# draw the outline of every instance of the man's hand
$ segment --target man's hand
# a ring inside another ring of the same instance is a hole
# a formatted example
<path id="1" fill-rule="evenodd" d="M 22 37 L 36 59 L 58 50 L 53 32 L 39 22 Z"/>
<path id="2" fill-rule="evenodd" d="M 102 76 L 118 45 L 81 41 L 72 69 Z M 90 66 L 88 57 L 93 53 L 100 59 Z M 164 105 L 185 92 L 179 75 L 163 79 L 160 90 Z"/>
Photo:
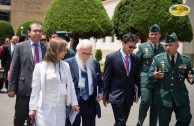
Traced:
<path id="1" fill-rule="evenodd" d="M 109 101 L 105 99 L 103 99 L 103 103 L 106 108 L 107 106 L 108 103 L 109 105 Z"/>
<path id="2" fill-rule="evenodd" d="M 98 94 L 97 98 L 96 99 L 98 102 L 102 100 L 103 96 L 102 94 Z"/>
<path id="3" fill-rule="evenodd" d="M 138 102 L 140 97 L 136 98 L 136 95 L 134 95 L 134 102 L 138 103 L 136 102 Z"/>
<path id="4" fill-rule="evenodd" d="M 28 114 L 31 119 L 33 119 L 33 117 L 36 117 L 36 110 L 30 110 Z"/>
<path id="5" fill-rule="evenodd" d="M 156 68 L 154 71 L 154 78 L 157 78 L 155 79 L 159 78 L 163 78 L 164 77 L 164 73 L 156 71 L 158 70 Z"/>
<path id="6" fill-rule="evenodd" d="M 193 77 L 191 73 L 191 71 L 189 71 L 187 81 L 191 84 L 193 84 Z"/>
<path id="7" fill-rule="evenodd" d="M 79 114 L 80 108 L 78 105 L 74 105 L 76 106 L 72 106 L 72 110 L 78 112 Z"/>
<path id="8" fill-rule="evenodd" d="M 8 96 L 12 98 L 15 97 L 15 91 L 8 91 Z"/>

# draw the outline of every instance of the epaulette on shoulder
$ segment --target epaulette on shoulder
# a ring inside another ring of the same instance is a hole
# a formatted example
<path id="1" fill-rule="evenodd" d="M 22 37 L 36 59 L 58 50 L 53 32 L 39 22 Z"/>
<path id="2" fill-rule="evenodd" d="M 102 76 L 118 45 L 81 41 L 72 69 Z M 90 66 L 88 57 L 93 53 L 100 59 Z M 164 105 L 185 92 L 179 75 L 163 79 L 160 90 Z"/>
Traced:
<path id="1" fill-rule="evenodd" d="M 189 59 L 191 59 L 187 56 L 182 54 L 183 57 Z"/>
<path id="2" fill-rule="evenodd" d="M 148 45 L 149 42 L 145 42 L 143 43 L 142 43 L 137 47 L 142 48 L 143 48 Z"/>
<path id="3" fill-rule="evenodd" d="M 150 42 L 144 42 L 140 44 L 141 46 L 146 45 Z"/>
<path id="4" fill-rule="evenodd" d="M 165 54 L 163 53 L 156 55 L 155 58 L 161 57 Z"/>
<path id="5" fill-rule="evenodd" d="M 182 57 L 187 59 L 191 59 L 187 56 L 182 54 Z"/>

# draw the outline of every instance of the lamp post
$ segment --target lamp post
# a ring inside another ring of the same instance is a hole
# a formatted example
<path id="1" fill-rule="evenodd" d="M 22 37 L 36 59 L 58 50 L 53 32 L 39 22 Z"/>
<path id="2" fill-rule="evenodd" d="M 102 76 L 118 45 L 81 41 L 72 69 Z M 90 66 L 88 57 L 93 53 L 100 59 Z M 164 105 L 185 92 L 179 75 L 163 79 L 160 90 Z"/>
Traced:
<path id="1" fill-rule="evenodd" d="M 23 34 L 23 26 L 20 27 L 21 33 L 22 36 Z"/>

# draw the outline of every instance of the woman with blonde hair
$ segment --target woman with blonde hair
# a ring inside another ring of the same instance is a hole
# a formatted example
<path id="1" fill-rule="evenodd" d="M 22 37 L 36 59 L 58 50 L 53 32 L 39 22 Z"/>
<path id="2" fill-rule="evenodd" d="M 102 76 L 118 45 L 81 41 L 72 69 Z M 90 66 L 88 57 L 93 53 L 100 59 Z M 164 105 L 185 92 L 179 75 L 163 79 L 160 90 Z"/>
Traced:
<path id="1" fill-rule="evenodd" d="M 43 60 L 43 61 L 35 65 L 34 73 L 33 74 L 32 89 L 32 93 L 30 98 L 29 109 L 29 115 L 31 118 L 35 117 L 36 125 L 39 126 L 65 126 L 66 114 L 66 106 L 68 106 L 71 104 L 73 110 L 79 112 L 79 108 L 77 100 L 70 70 L 68 63 L 62 61 L 62 60 L 66 53 L 67 42 L 64 40 L 60 38 L 54 38 L 50 40 L 47 51 Z"/>

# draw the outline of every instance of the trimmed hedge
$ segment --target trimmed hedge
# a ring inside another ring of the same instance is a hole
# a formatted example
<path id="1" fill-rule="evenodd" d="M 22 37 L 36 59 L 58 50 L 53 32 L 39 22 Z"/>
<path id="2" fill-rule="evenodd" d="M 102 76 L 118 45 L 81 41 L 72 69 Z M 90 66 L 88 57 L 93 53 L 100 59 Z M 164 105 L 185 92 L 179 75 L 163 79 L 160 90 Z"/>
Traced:
<path id="1" fill-rule="evenodd" d="M 44 23 L 44 27 L 47 34 L 50 31 L 59 30 L 68 31 L 72 33 L 71 36 L 72 38 L 76 37 L 81 38 L 88 38 L 93 37 L 97 38 L 112 35 L 113 31 L 113 25 L 104 8 L 101 1 L 99 0 L 53 0 L 49 7 L 45 17 Z"/>
<path id="2" fill-rule="evenodd" d="M 99 61 L 102 59 L 102 53 L 101 49 L 97 49 L 95 53 L 95 58 L 98 62 Z"/>
<path id="3" fill-rule="evenodd" d="M 10 22 L 2 20 L 0 20 L 0 40 L 3 42 L 5 38 L 11 38 L 14 34 L 14 30 L 11 24 L 10 23 Z"/>
<path id="4" fill-rule="evenodd" d="M 150 27 L 151 26 L 156 23 L 160 26 L 162 35 L 162 38 L 167 35 L 172 34 L 170 33 L 174 32 L 178 35 L 179 39 L 179 40 L 184 41 L 190 42 L 193 38 L 193 33 L 191 24 L 188 16 L 180 17 L 176 17 L 170 14 L 169 11 L 170 6 L 173 4 L 170 0 L 169 1 L 165 0 L 166 1 L 160 0 L 121 0 L 117 6 L 114 13 L 113 20 L 115 30 L 115 34 L 119 40 L 125 33 L 131 32 L 138 35 L 142 40 L 142 41 L 146 41 L 148 37 L 148 31 Z M 176 1 L 180 4 L 180 0 Z"/>

